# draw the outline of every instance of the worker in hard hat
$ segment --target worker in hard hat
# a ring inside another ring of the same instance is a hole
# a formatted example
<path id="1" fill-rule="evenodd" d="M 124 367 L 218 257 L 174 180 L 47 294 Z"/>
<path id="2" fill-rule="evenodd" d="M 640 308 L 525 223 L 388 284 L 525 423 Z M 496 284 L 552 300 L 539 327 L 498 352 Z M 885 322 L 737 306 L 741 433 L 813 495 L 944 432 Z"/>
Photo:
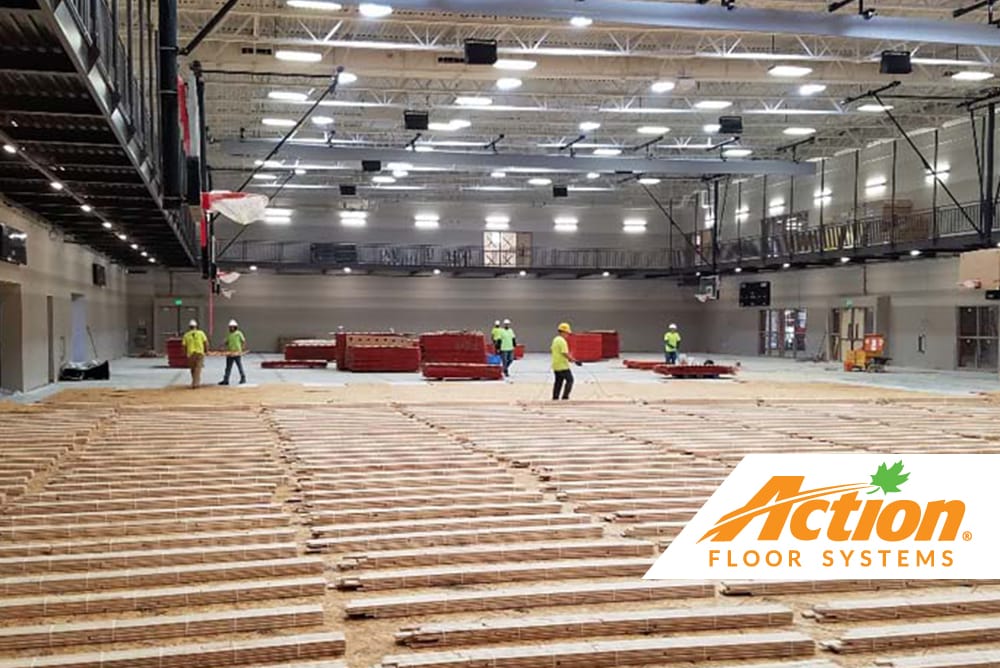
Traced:
<path id="1" fill-rule="evenodd" d="M 496 320 L 493 327 L 491 331 L 491 341 L 493 342 L 495 353 L 499 355 L 500 353 L 500 332 L 502 331 L 501 322 L 500 320 Z"/>
<path id="2" fill-rule="evenodd" d="M 499 349 L 502 360 L 504 377 L 509 377 L 509 369 L 514 359 L 516 344 L 516 334 L 512 328 L 510 319 L 504 319 L 499 334 Z"/>
<path id="3" fill-rule="evenodd" d="M 208 345 L 208 339 L 205 333 L 199 328 L 196 320 L 190 320 L 188 331 L 182 336 L 182 342 L 189 364 L 192 379 L 191 388 L 196 390 L 201 384 L 201 374 L 204 367 L 204 360 Z"/>
<path id="4" fill-rule="evenodd" d="M 676 324 L 672 323 L 668 326 L 668 330 L 664 335 L 665 357 L 666 363 L 669 365 L 677 364 L 678 358 L 679 348 L 682 338 L 679 332 Z"/>
<path id="5" fill-rule="evenodd" d="M 571 364 L 582 365 L 579 361 L 575 360 L 570 353 L 568 338 L 572 331 L 569 323 L 563 322 L 558 325 L 557 334 L 551 345 L 551 365 L 554 375 L 554 380 L 552 400 L 569 400 L 574 383 L 574 379 L 571 369 Z"/>
<path id="6" fill-rule="evenodd" d="M 230 375 L 234 365 L 238 368 L 240 375 L 240 384 L 246 384 L 246 377 L 242 361 L 242 357 L 246 348 L 246 339 L 236 320 L 230 320 L 228 324 L 228 330 L 225 341 L 226 364 L 224 378 L 218 385 L 229 385 Z"/>

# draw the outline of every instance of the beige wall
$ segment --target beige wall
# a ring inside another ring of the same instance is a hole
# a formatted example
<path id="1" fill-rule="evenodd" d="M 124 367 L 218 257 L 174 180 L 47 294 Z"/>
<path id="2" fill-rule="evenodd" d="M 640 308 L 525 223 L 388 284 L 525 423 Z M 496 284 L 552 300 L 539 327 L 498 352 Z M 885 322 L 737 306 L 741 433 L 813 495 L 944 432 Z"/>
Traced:
<path id="1" fill-rule="evenodd" d="M 49 361 L 47 297 L 53 297 L 53 353 L 55 369 L 70 359 L 72 342 L 71 305 L 72 293 L 84 295 L 88 320 L 100 360 L 119 357 L 126 353 L 126 276 L 123 270 L 82 246 L 66 242 L 60 235 L 22 212 L 0 201 L 0 221 L 27 232 L 28 265 L 20 266 L 0 262 L 0 347 L 0 386 L 7 390 L 31 390 L 48 382 Z M 99 287 L 92 285 L 92 265 L 95 261 L 107 266 L 107 286 Z M 85 343 L 88 356 L 93 354 L 89 341 Z"/>

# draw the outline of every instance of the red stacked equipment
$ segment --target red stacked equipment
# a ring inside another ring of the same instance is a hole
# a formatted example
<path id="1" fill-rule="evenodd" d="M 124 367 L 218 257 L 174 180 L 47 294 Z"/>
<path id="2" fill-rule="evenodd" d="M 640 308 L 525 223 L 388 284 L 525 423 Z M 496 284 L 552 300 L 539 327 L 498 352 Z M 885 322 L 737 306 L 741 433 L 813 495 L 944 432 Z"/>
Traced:
<path id="1" fill-rule="evenodd" d="M 490 380 L 503 380 L 502 366 L 482 363 L 426 363 L 422 366 L 424 378 L 440 380 L 447 379 Z"/>
<path id="2" fill-rule="evenodd" d="M 421 356 L 418 341 L 404 334 L 386 333 L 371 333 L 367 334 L 344 334 L 345 349 L 344 361 L 340 369 L 358 372 L 414 372 L 420 369 Z"/>
<path id="3" fill-rule="evenodd" d="M 593 333 L 574 333 L 569 335 L 569 342 L 570 352 L 574 359 L 583 362 L 594 362 L 602 360 L 602 335 Z"/>
<path id="4" fill-rule="evenodd" d="M 187 368 L 189 364 L 187 356 L 181 338 L 169 338 L 166 342 L 166 351 L 168 362 L 168 366 L 172 368 Z"/>
<path id="5" fill-rule="evenodd" d="M 601 336 L 602 344 L 602 359 L 608 359 L 616 358 L 620 356 L 620 340 L 618 332 L 614 330 L 589 330 L 584 334 L 597 334 Z"/>
<path id="6" fill-rule="evenodd" d="M 482 332 L 434 332 L 420 335 L 420 347 L 422 360 L 425 364 L 430 363 L 485 364 L 487 354 L 492 352 L 493 346 L 487 346 L 486 337 Z"/>
<path id="7" fill-rule="evenodd" d="M 653 370 L 656 366 L 660 366 L 664 362 L 647 360 L 631 360 L 627 359 L 623 361 L 623 365 L 628 369 L 643 370 Z"/>
<path id="8" fill-rule="evenodd" d="M 515 353 L 514 358 L 517 360 L 523 359 L 525 352 L 525 346 L 522 344 L 517 344 L 515 348 Z"/>
<path id="9" fill-rule="evenodd" d="M 332 361 L 336 359 L 337 351 L 336 341 L 330 340 L 299 339 L 291 342 L 286 345 L 284 349 L 284 359 L 287 361 L 313 361 L 317 360 Z"/>

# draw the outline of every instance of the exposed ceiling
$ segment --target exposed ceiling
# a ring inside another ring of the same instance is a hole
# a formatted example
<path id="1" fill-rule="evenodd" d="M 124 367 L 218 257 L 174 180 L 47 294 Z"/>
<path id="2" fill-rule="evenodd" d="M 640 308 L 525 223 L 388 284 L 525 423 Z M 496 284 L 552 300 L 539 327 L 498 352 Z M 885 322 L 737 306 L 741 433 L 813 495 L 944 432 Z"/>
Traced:
<path id="1" fill-rule="evenodd" d="M 696 190 L 699 176 L 721 173 L 788 173 L 792 157 L 803 162 L 899 135 L 887 116 L 866 99 L 847 105 L 843 100 L 898 79 L 903 83 L 882 98 L 907 130 L 934 127 L 965 115 L 955 98 L 978 95 L 991 84 L 1000 59 L 1000 30 L 988 26 L 985 9 L 954 20 L 951 10 L 971 4 L 968 0 L 867 0 L 864 7 L 878 11 L 869 22 L 857 15 L 857 0 L 831 15 L 819 0 L 737 0 L 732 12 L 712 3 L 593 0 L 561 4 L 506 0 L 396 0 L 392 13 L 379 19 L 360 16 L 357 4 L 344 2 L 341 11 L 299 8 L 282 0 L 242 0 L 188 58 L 200 61 L 205 69 L 207 118 L 216 187 L 235 187 L 325 89 L 337 65 L 356 77 L 324 101 L 282 152 L 261 170 L 287 181 L 278 204 L 294 207 L 300 194 L 315 204 L 319 190 L 335 205 L 339 182 L 373 186 L 358 162 L 367 156 L 409 163 L 408 174 L 364 192 L 369 197 L 398 198 L 402 192 L 424 199 L 510 199 L 539 174 L 604 199 L 630 204 L 648 198 L 617 171 L 628 171 L 627 159 L 641 160 L 632 171 L 662 180 L 651 188 L 664 196 Z M 729 155 L 727 167 L 720 166 L 721 149 L 706 149 L 729 138 L 705 127 L 730 114 L 743 116 L 745 130 L 739 143 L 728 146 L 753 153 Z M 465 39 L 497 39 L 500 57 L 512 70 L 460 62 Z M 211 18 L 219 4 L 206 0 L 180 0 L 183 45 Z M 913 52 L 914 73 L 896 77 L 879 73 L 880 53 L 895 48 Z M 417 134 L 402 127 L 404 109 L 427 110 L 439 129 Z M 319 62 L 290 62 L 275 55 L 288 50 L 313 54 Z M 672 22 L 684 28 L 637 25 L 628 12 L 665 25 Z M 882 38 L 844 38 L 822 33 L 868 34 L 873 26 Z M 567 18 L 576 15 L 594 19 L 589 27 L 573 27 Z M 497 85 L 500 78 L 519 78 L 521 86 L 504 90 Z M 791 152 L 786 147 L 810 136 L 816 140 Z M 759 32 L 763 19 L 781 33 Z M 400 152 L 413 141 L 424 154 Z M 261 178 L 250 187 L 258 189 L 274 184 Z M 702 161 L 690 169 L 673 160 Z M 502 135 L 495 153 L 485 146 Z M 594 156 L 618 149 L 622 156 Z"/>

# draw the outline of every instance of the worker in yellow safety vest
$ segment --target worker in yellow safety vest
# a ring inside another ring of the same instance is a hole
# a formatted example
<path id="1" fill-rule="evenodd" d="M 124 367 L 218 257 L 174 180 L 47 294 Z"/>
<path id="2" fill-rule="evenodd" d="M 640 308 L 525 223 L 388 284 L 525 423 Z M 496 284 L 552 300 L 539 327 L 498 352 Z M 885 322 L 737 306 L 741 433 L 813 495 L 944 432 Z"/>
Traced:
<path id="1" fill-rule="evenodd" d="M 201 384 L 201 376 L 204 365 L 204 360 L 208 345 L 208 339 L 204 331 L 200 330 L 196 320 L 190 320 L 188 331 L 182 336 L 182 343 L 187 356 L 192 379 L 191 388 L 196 390 Z"/>
<path id="2" fill-rule="evenodd" d="M 670 323 L 668 330 L 664 335 L 665 355 L 666 363 L 671 365 L 677 364 L 678 358 L 679 348 L 682 338 L 679 332 L 676 324 Z"/>
<path id="3" fill-rule="evenodd" d="M 509 369 L 514 359 L 516 347 L 516 334 L 511 327 L 511 321 L 505 318 L 499 333 L 499 351 L 502 359 L 503 373 L 505 377 L 509 377 Z"/>
<path id="4" fill-rule="evenodd" d="M 574 383 L 574 378 L 570 367 L 572 363 L 581 367 L 581 363 L 573 358 L 570 352 L 568 340 L 571 330 L 569 323 L 562 322 L 558 326 L 557 335 L 553 340 L 551 346 L 551 365 L 554 375 L 554 381 L 552 399 L 558 400 L 569 400 Z"/>
<path id="5" fill-rule="evenodd" d="M 491 331 L 491 341 L 493 342 L 495 353 L 499 355 L 500 353 L 501 335 L 502 329 L 500 320 L 496 320 Z"/>

